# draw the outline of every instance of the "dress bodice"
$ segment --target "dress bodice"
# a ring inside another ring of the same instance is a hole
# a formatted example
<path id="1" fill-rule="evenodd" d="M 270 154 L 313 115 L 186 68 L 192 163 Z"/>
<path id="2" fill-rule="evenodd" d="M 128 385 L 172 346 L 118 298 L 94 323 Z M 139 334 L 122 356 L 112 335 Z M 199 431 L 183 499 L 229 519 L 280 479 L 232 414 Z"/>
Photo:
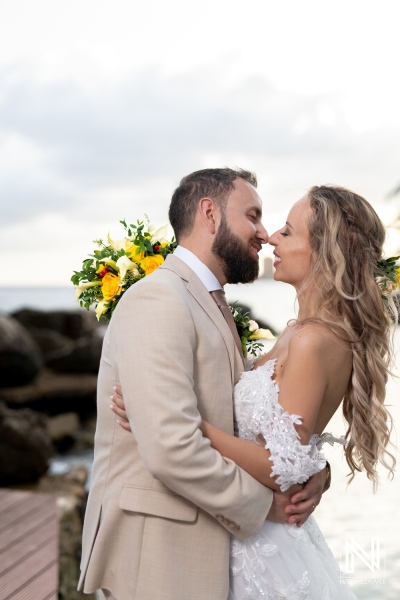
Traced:
<path id="1" fill-rule="evenodd" d="M 314 434 L 307 445 L 301 444 L 299 434 L 294 426 L 302 423 L 302 416 L 295 414 L 289 414 L 279 403 L 279 384 L 273 379 L 276 360 L 274 359 L 266 362 L 258 368 L 244 372 L 236 386 L 234 398 L 235 414 L 239 437 L 253 442 L 262 443 L 270 452 L 273 466 L 271 475 L 277 477 L 276 481 L 284 492 L 295 483 L 304 483 L 310 476 L 319 471 L 325 466 L 326 461 L 321 449 L 323 443 L 343 442 L 342 438 L 336 438 L 330 434 L 324 434 L 320 436 Z"/>

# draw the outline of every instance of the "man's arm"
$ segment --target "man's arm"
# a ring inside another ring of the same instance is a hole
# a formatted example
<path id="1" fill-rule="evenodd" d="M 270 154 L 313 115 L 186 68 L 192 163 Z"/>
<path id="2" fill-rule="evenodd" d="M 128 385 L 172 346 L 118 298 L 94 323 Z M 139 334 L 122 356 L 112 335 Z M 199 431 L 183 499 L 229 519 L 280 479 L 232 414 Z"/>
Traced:
<path id="1" fill-rule="evenodd" d="M 295 524 L 299 527 L 304 523 L 319 503 L 322 497 L 323 492 L 329 489 L 330 479 L 330 468 L 328 462 L 326 468 L 312 476 L 309 479 L 304 485 L 297 485 L 293 486 L 286 492 L 275 491 L 273 497 L 273 501 L 266 519 L 277 522 Z M 110 399 L 111 401 L 110 408 L 118 417 L 117 421 L 120 426 L 127 431 L 131 433 L 131 428 L 125 408 L 121 387 L 117 385 L 114 389 L 115 394 Z"/>
<path id="2" fill-rule="evenodd" d="M 262 525 L 272 501 L 272 493 L 233 463 L 214 450 L 199 429 L 201 421 L 194 385 L 197 380 L 195 358 L 198 343 L 193 323 L 193 315 L 179 286 L 180 280 L 170 286 L 162 284 L 154 277 L 143 285 L 138 284 L 121 301 L 110 325 L 109 337 L 109 353 L 118 373 L 116 382 L 122 385 L 127 413 L 143 464 L 148 471 L 173 491 L 189 500 L 213 516 L 223 517 L 222 523 L 232 524 L 234 534 L 241 538 L 251 535 Z M 229 359 L 221 354 L 221 347 L 215 346 L 216 357 L 208 358 L 208 368 L 225 369 L 230 373 Z M 219 334 L 211 329 L 209 334 L 219 341 Z M 227 379 L 230 386 L 230 375 Z"/>

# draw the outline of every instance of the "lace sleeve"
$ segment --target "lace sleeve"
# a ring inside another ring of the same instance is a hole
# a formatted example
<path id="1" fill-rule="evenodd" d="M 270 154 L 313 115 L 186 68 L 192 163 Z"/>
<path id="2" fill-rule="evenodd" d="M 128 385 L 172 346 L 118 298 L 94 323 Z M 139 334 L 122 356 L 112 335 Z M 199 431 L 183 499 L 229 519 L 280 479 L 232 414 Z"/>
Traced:
<path id="1" fill-rule="evenodd" d="M 251 372 L 252 377 L 243 378 L 238 385 L 242 384 L 238 391 L 239 397 L 237 416 L 240 436 L 259 442 L 262 435 L 264 447 L 271 453 L 270 459 L 273 464 L 271 475 L 277 477 L 276 481 L 280 486 L 281 490 L 285 491 L 295 483 L 304 483 L 310 476 L 324 468 L 326 462 L 325 458 L 317 447 L 315 435 L 308 445 L 301 444 L 299 435 L 295 427 L 303 422 L 301 416 L 287 413 L 278 402 L 279 386 L 272 378 L 276 361 L 268 361 L 265 365 Z"/>
<path id="2" fill-rule="evenodd" d="M 276 481 L 283 492 L 296 483 L 303 483 L 307 481 L 310 476 L 318 472 L 324 468 L 326 464 L 325 457 L 317 448 L 314 444 L 302 445 L 299 436 L 294 426 L 302 423 L 302 418 L 298 415 L 290 415 L 278 404 L 276 408 L 273 424 L 266 428 L 263 435 L 266 440 L 265 448 L 269 450 L 271 454 L 270 459 L 273 463 L 271 475 L 277 477 Z"/>

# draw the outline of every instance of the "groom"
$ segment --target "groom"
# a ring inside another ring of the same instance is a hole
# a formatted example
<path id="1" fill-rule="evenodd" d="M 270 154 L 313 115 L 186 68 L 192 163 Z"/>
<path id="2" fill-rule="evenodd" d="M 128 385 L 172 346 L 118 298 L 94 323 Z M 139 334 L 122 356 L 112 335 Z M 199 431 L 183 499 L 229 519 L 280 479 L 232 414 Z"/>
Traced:
<path id="1" fill-rule="evenodd" d="M 269 237 L 261 222 L 262 210 L 255 177 L 250 172 L 227 169 L 209 169 L 193 173 L 183 179 L 172 197 L 169 215 L 180 247 L 154 273 L 132 286 L 121 299 L 105 335 L 98 384 L 98 419 L 91 487 L 84 525 L 80 588 L 89 594 L 102 587 L 106 597 L 118 600 L 226 600 L 228 595 L 230 533 L 242 539 L 255 533 L 267 518 L 284 522 L 288 519 L 284 511 L 290 500 L 289 496 L 271 492 L 231 461 L 223 458 L 202 435 L 199 428 L 202 418 L 229 433 L 233 433 L 233 388 L 243 370 L 243 358 L 236 344 L 231 322 L 223 307 L 222 287 L 225 283 L 252 282 L 258 275 L 258 252 Z M 320 498 L 325 477 L 322 473 L 313 478 L 300 493 L 301 502 L 294 519 L 303 522 Z M 133 435 L 128 435 L 117 423 L 115 415 L 109 408 L 111 390 L 119 383 L 122 387 Z"/>

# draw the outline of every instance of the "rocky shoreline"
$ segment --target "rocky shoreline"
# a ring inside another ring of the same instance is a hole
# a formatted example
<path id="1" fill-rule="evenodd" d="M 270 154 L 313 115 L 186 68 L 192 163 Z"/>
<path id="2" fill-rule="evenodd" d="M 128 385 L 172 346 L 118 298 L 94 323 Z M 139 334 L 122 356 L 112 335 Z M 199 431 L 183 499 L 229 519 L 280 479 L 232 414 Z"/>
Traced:
<path id="1" fill-rule="evenodd" d="M 60 538 L 59 549 L 59 600 L 78 600 L 91 597 L 75 591 L 79 575 L 82 526 L 87 497 L 86 485 L 87 471 L 83 466 L 72 466 L 64 475 L 50 475 L 49 468 L 52 457 L 57 453 L 78 452 L 93 447 L 95 423 L 97 375 L 105 326 L 98 324 L 94 314 L 83 310 L 46 312 L 26 309 L 8 315 L 0 314 L 0 486 L 56 494 L 59 519 Z"/>

